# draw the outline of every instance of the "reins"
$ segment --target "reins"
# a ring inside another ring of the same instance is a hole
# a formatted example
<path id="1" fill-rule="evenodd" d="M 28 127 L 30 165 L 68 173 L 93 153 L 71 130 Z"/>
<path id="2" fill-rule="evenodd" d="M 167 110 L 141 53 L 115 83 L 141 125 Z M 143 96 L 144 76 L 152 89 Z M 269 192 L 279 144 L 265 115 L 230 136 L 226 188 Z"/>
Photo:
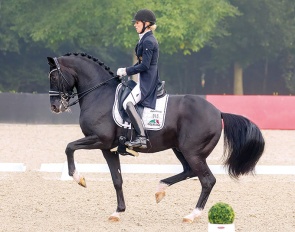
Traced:
<path id="1" fill-rule="evenodd" d="M 73 102 L 69 104 L 67 108 L 72 106 L 78 103 L 80 99 L 87 95 L 88 94 L 101 86 L 114 79 L 118 77 L 115 76 L 103 82 L 98 84 L 95 86 L 94 86 L 87 90 L 82 92 L 83 93 L 73 93 L 71 97 L 72 98 L 76 96 L 77 94 L 77 96 L 82 95 L 79 97 Z"/>
<path id="2" fill-rule="evenodd" d="M 110 81 L 119 77 L 116 75 L 111 78 L 90 88 L 80 93 L 77 92 L 75 93 L 70 94 L 64 91 L 64 86 L 62 86 L 63 90 L 62 92 L 60 89 L 60 85 L 59 87 L 59 91 L 54 91 L 50 90 L 49 93 L 50 96 L 60 96 L 62 100 L 62 98 L 63 98 L 69 102 L 70 97 L 71 98 L 75 98 L 73 97 L 78 96 L 78 98 L 73 102 L 68 104 L 67 106 L 63 105 L 66 109 L 78 103 L 80 99 L 81 99 L 91 92 Z M 60 66 L 56 57 L 53 58 L 56 66 L 56 69 L 54 69 L 49 73 L 49 77 L 53 71 L 58 71 L 59 74 L 66 83 L 70 86 L 69 82 L 67 80 L 63 74 L 61 70 Z M 80 95 L 80 98 L 79 96 Z"/>

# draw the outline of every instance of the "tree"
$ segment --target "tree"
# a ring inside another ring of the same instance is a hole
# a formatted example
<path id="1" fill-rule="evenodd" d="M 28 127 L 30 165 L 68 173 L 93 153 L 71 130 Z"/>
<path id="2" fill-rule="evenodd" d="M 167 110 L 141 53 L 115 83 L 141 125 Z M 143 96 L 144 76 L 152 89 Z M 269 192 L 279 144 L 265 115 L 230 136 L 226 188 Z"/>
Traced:
<path id="1" fill-rule="evenodd" d="M 286 83 L 286 87 L 287 87 L 291 94 L 295 94 L 295 52 L 293 51 L 287 51 L 287 53 L 282 55 L 281 63 L 282 69 L 283 77 Z"/>
<path id="2" fill-rule="evenodd" d="M 96 45 L 99 40 L 101 46 L 112 46 L 129 49 L 133 47 L 137 39 L 134 35 L 134 30 L 130 20 L 138 9 L 147 7 L 153 10 L 157 16 L 157 22 L 159 29 L 157 33 L 157 37 L 159 41 L 163 46 L 162 50 L 168 53 L 174 53 L 182 49 L 184 53 L 198 50 L 214 36 L 221 36 L 225 34 L 225 30 L 221 27 L 217 27 L 218 23 L 226 17 L 235 15 L 237 11 L 225 0 L 209 0 L 205 1 L 199 0 L 147 0 L 143 3 L 135 0 L 121 0 L 114 1 L 102 0 L 98 1 L 94 0 L 75 1 L 65 0 L 61 2 L 56 0 L 49 1 L 38 1 L 28 0 L 21 2 L 13 0 L 14 10 L 22 13 L 16 17 L 12 30 L 17 32 L 22 38 L 30 38 L 34 41 L 41 41 L 46 43 L 48 47 L 55 49 L 65 41 L 77 44 L 84 47 Z M 35 9 L 31 12 L 31 8 Z"/>
<path id="3" fill-rule="evenodd" d="M 12 17 L 7 17 L 9 16 L 11 12 L 8 6 L 8 1 L 0 0 L 0 51 L 4 52 L 9 51 L 18 51 L 18 40 L 19 38 L 16 32 L 10 29 L 10 28 L 13 24 L 13 22 Z"/>
<path id="4" fill-rule="evenodd" d="M 4 52 L 18 52 L 24 54 L 24 50 L 28 52 L 28 47 L 34 50 L 43 47 L 61 54 L 65 47 L 81 51 L 90 50 L 96 53 L 102 53 L 104 57 L 115 47 L 119 53 L 123 51 L 129 55 L 129 66 L 132 62 L 133 48 L 137 40 L 131 20 L 136 11 L 142 8 L 150 8 L 156 13 L 158 27 L 156 34 L 160 44 L 162 53 L 172 54 L 180 51 L 185 54 L 189 54 L 193 51 L 197 51 L 210 41 L 213 37 L 226 35 L 225 29 L 219 23 L 229 16 L 234 16 L 237 10 L 229 4 L 227 0 L 149 0 L 143 2 L 134 0 L 116 0 L 112 1 L 106 0 L 87 0 L 75 1 L 65 0 L 61 1 L 53 0 L 49 1 L 45 0 L 0 0 L 1 6 L 0 10 L 1 26 L 0 47 L 0 59 L 5 60 Z M 0 74 L 2 78 L 13 74 L 8 69 Z M 26 78 L 32 79 L 32 75 L 25 74 Z M 26 67 L 23 63 L 21 67 Z"/>
<path id="5" fill-rule="evenodd" d="M 278 58 L 284 51 L 288 51 L 294 47 L 295 36 L 294 32 L 295 26 L 295 20 L 294 16 L 295 2 L 292 0 L 284 0 L 280 1 L 272 0 L 249 1 L 231 0 L 231 4 L 237 7 L 241 14 L 241 15 L 235 18 L 229 18 L 227 22 L 228 23 L 230 36 L 216 39 L 215 47 L 213 50 L 213 64 L 215 64 L 215 69 L 219 70 L 234 66 L 234 94 L 243 94 L 243 69 L 256 62 L 263 60 L 265 64 L 264 83 L 262 84 L 264 91 L 267 78 L 268 63 Z"/>

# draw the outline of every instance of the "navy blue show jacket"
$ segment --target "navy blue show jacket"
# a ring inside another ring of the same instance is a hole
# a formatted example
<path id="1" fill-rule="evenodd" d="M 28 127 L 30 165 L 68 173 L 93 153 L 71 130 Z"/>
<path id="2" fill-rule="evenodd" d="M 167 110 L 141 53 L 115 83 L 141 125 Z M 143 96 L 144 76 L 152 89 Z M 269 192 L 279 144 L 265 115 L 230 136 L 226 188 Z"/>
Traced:
<path id="1" fill-rule="evenodd" d="M 156 89 L 157 91 L 157 85 L 159 81 L 158 65 L 159 51 L 159 46 L 157 41 L 152 32 L 150 31 L 145 34 L 136 46 L 135 51 L 138 61 L 134 66 L 128 67 L 127 66 L 126 71 L 127 75 L 132 75 L 140 73 L 140 80 L 141 100 L 139 103 L 146 107 L 150 108 L 155 109 L 157 94 Z"/>

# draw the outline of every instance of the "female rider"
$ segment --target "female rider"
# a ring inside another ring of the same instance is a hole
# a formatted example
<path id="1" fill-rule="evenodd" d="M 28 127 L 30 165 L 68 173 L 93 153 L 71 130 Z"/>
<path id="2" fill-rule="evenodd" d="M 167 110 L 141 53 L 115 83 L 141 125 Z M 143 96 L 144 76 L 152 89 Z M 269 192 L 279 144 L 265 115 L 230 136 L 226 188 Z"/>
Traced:
<path id="1" fill-rule="evenodd" d="M 134 106 L 139 103 L 146 107 L 155 109 L 157 94 L 156 92 L 159 81 L 158 68 L 159 46 L 157 41 L 152 32 L 156 29 L 156 18 L 154 13 L 150 10 L 146 9 L 142 9 L 136 13 L 132 21 L 136 30 L 139 35 L 139 41 L 136 46 L 135 51 L 138 61 L 134 66 L 123 68 L 119 68 L 117 71 L 117 75 L 121 77 L 128 75 L 138 74 L 138 82 L 132 91 L 128 96 L 123 103 L 123 106 L 130 119 L 137 134 L 134 140 L 126 142 L 125 145 L 129 147 L 134 147 L 147 148 L 146 137 L 142 122 Z"/>

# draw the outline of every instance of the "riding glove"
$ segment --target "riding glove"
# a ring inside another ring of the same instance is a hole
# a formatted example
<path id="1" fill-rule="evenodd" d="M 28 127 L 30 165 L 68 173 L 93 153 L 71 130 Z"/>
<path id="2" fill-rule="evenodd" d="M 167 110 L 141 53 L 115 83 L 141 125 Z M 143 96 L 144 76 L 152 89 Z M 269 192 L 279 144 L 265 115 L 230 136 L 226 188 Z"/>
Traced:
<path id="1" fill-rule="evenodd" d="M 127 75 L 126 70 L 126 68 L 118 68 L 117 73 L 118 76 L 122 77 Z"/>

